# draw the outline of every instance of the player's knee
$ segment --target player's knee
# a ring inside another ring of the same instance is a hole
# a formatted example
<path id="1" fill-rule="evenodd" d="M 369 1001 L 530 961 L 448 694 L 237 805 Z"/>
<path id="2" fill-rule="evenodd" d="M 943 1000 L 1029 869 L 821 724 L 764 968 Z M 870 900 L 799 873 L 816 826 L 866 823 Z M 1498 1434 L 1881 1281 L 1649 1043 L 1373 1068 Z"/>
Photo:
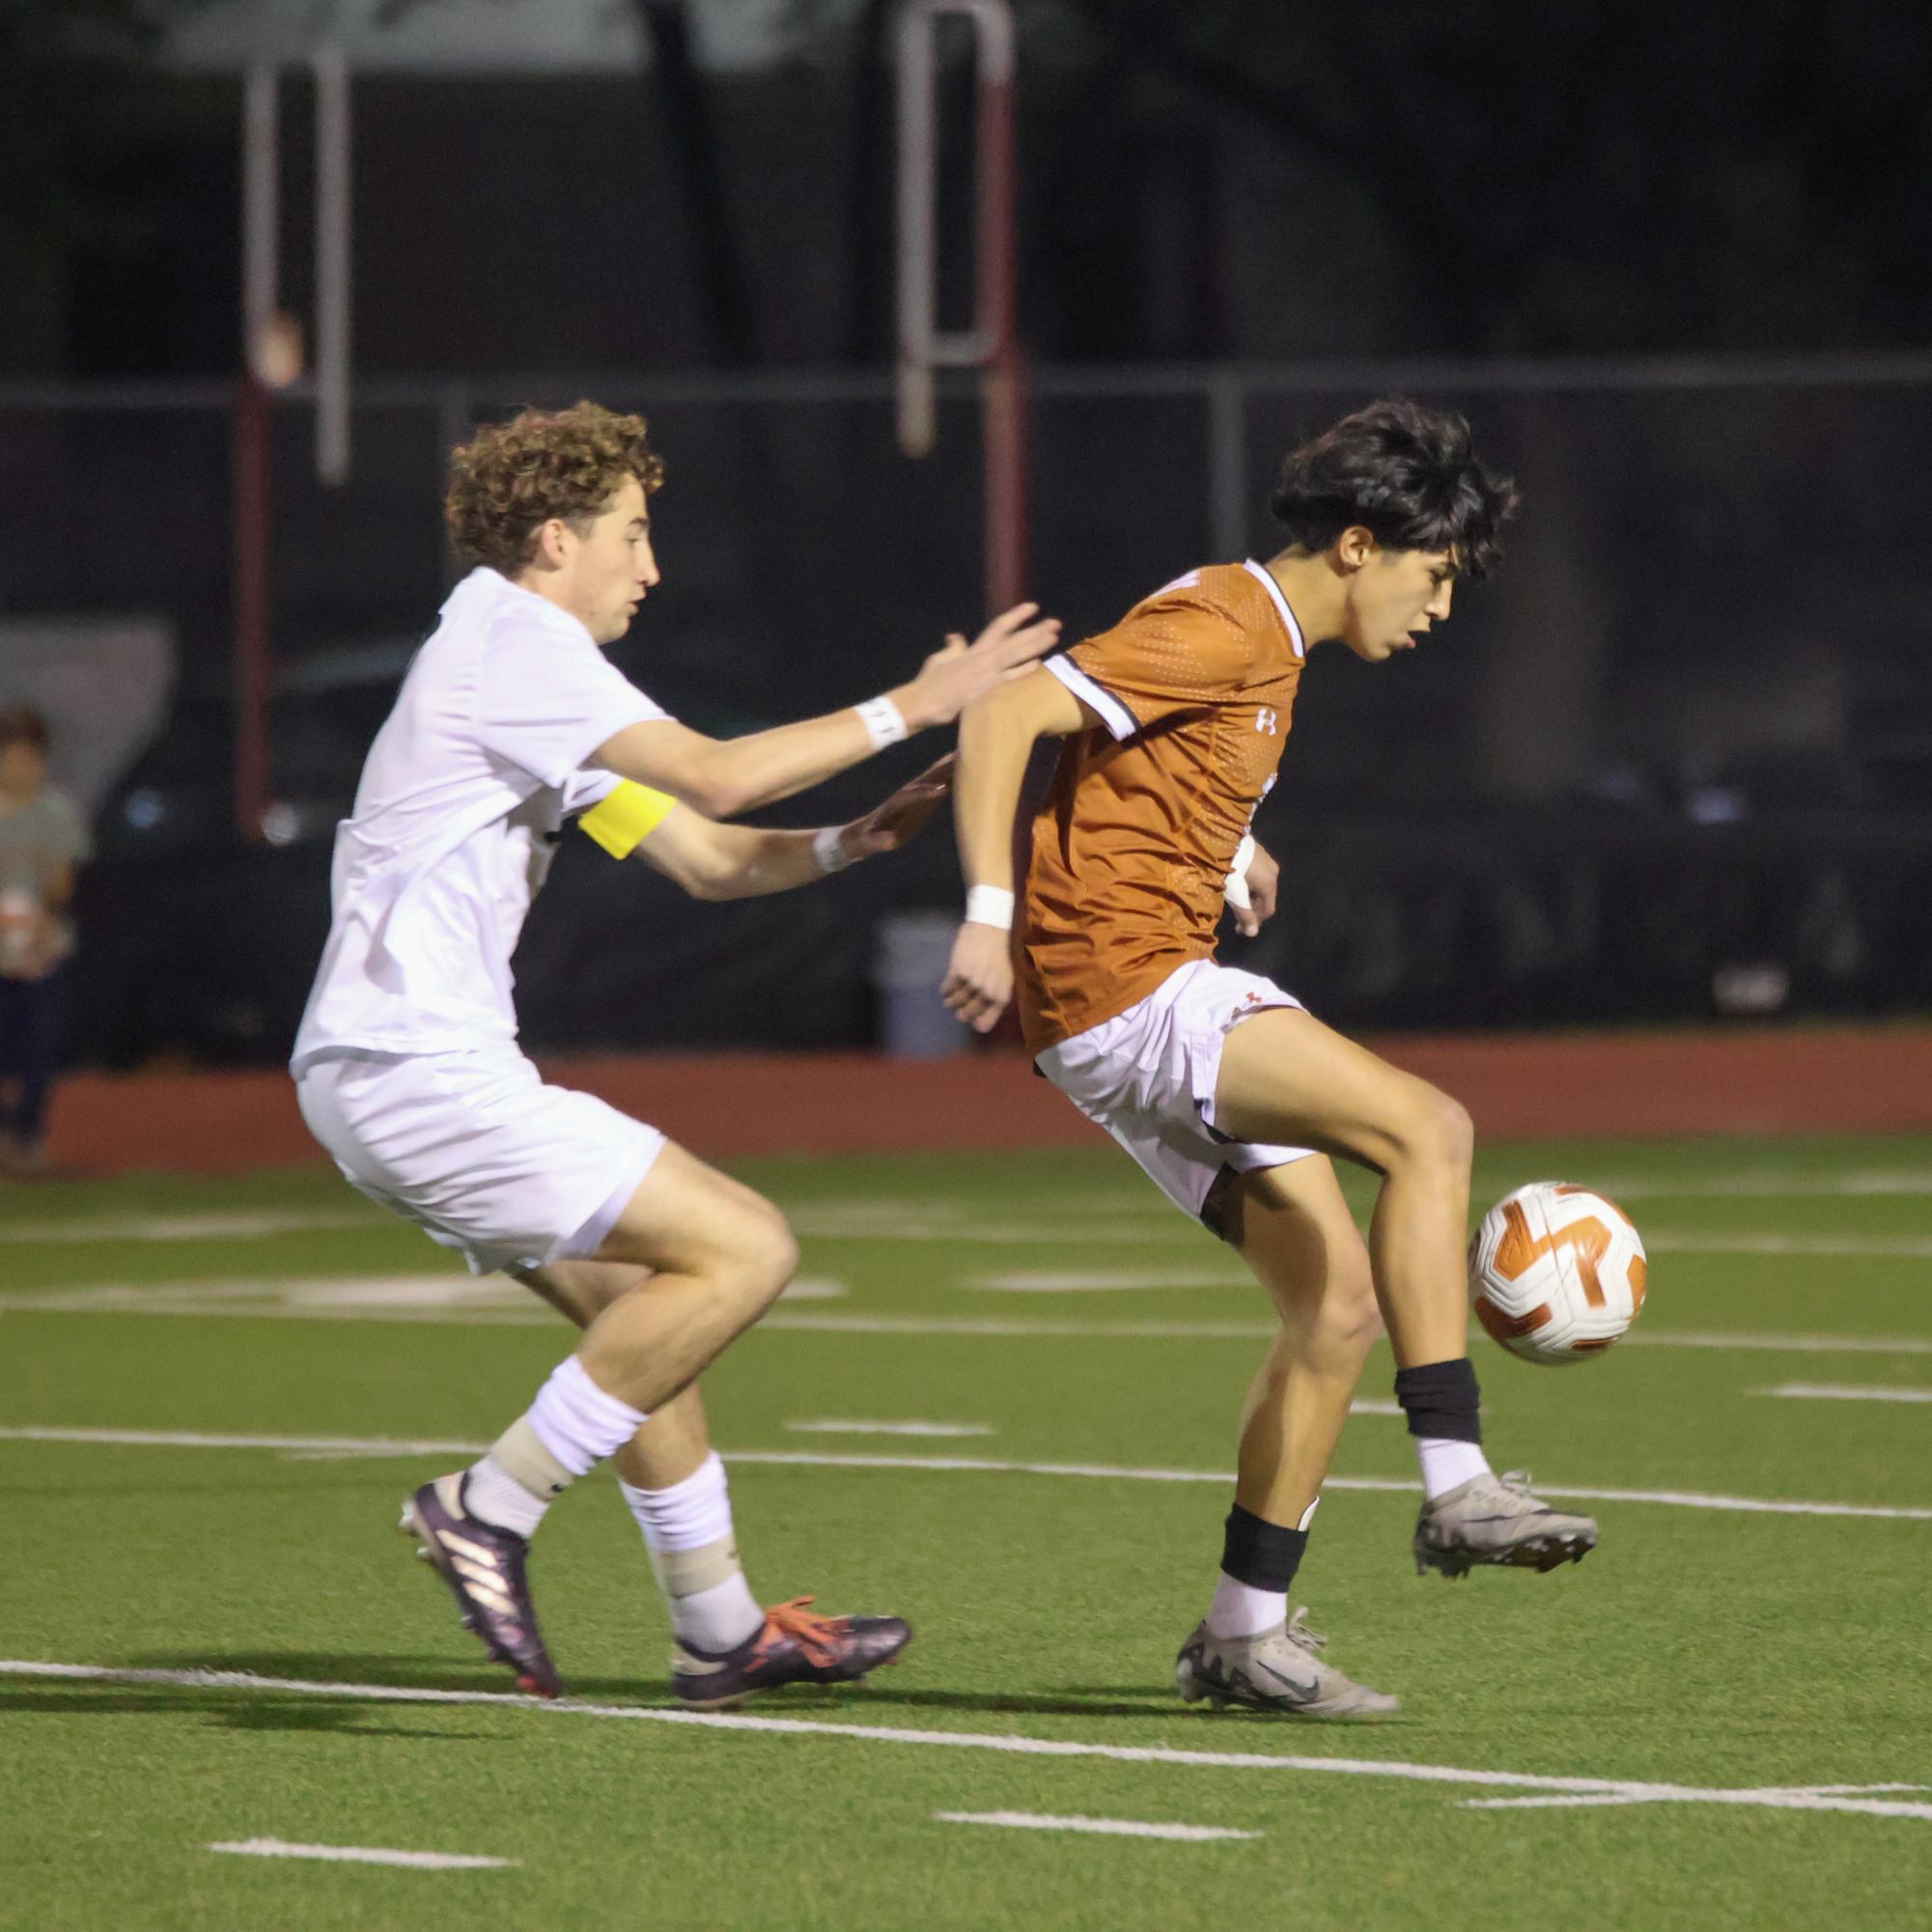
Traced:
<path id="1" fill-rule="evenodd" d="M 761 1311 L 780 1295 L 796 1272 L 799 1256 L 796 1239 L 778 1209 L 760 1199 L 753 1208 L 748 1206 L 733 1232 L 730 1257 L 724 1270 L 734 1294 Z"/>
<path id="2" fill-rule="evenodd" d="M 1463 1104 L 1435 1088 L 1424 1085 L 1411 1098 L 1399 1134 L 1403 1154 L 1411 1162 L 1466 1172 L 1471 1164 L 1474 1145 L 1473 1122 Z"/>
<path id="3" fill-rule="evenodd" d="M 1358 1251 L 1333 1266 L 1323 1301 L 1320 1319 L 1325 1344 L 1331 1350 L 1358 1359 L 1364 1358 L 1384 1332 L 1368 1257 L 1358 1243 Z"/>

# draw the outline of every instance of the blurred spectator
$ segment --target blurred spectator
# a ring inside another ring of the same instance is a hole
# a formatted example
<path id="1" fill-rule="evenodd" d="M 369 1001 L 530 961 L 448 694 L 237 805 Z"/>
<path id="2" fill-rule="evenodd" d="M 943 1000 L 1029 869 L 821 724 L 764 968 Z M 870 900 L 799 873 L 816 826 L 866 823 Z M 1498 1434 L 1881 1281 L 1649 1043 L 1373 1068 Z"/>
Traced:
<path id="1" fill-rule="evenodd" d="M 44 718 L 24 705 L 0 710 L 0 1170 L 27 1174 L 43 1165 L 46 1106 L 58 1057 L 60 1021 L 67 977 L 64 967 L 75 940 L 68 911 L 73 896 L 77 867 L 93 854 L 87 826 L 72 800 L 46 783 L 48 730 Z"/>

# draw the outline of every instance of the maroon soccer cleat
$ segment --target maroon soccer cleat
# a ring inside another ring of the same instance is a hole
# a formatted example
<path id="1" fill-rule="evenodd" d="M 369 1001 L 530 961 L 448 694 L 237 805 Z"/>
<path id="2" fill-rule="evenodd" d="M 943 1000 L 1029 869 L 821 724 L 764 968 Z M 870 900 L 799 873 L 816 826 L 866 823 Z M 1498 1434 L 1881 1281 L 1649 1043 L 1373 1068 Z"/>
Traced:
<path id="1" fill-rule="evenodd" d="M 672 1690 L 686 1707 L 703 1710 L 724 1709 L 759 1693 L 794 1683 L 826 1684 L 860 1681 L 871 1669 L 893 1663 L 912 1638 L 910 1625 L 901 1618 L 885 1616 L 826 1618 L 807 1611 L 811 1597 L 800 1597 L 769 1610 L 764 1626 L 736 1649 L 717 1655 L 705 1654 L 680 1642 L 674 1647 Z"/>
<path id="2" fill-rule="evenodd" d="M 434 1567 L 458 1601 L 463 1625 L 480 1638 L 492 1660 L 511 1666 L 524 1692 L 551 1699 L 562 1694 L 563 1686 L 539 1630 L 526 1577 L 528 1539 L 470 1515 L 463 1506 L 464 1475 L 453 1473 L 421 1486 L 406 1503 L 398 1529 L 417 1539 L 419 1555 Z"/>

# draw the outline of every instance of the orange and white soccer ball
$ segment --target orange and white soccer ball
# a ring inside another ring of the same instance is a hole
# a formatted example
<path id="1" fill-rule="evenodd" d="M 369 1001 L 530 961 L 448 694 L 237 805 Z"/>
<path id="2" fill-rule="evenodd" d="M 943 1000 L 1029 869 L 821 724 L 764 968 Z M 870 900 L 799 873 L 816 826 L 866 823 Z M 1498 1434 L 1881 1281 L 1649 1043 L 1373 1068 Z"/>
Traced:
<path id="1" fill-rule="evenodd" d="M 1640 1238 L 1626 1215 L 1605 1196 L 1572 1183 L 1535 1182 L 1510 1192 L 1486 1215 L 1470 1246 L 1470 1274 L 1474 1312 L 1496 1342 L 1527 1360 L 1554 1365 L 1567 1364 L 1605 1351 L 1628 1330 L 1644 1304 L 1648 1260 Z"/>

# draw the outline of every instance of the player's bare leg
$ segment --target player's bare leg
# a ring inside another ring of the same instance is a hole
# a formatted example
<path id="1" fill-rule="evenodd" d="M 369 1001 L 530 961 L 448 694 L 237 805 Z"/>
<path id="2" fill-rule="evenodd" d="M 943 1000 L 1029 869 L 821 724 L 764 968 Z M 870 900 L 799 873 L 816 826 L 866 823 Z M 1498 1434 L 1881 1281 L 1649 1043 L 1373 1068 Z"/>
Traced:
<path id="1" fill-rule="evenodd" d="M 1328 1471 L 1367 1356 L 1383 1330 L 1368 1257 L 1330 1162 L 1319 1156 L 1246 1176 L 1222 1220 L 1232 1244 L 1268 1292 L 1283 1326 L 1251 1386 L 1243 1418 L 1236 1498 L 1240 1506 L 1272 1523 L 1298 1523 L 1316 1498 Z"/>
<path id="2" fill-rule="evenodd" d="M 421 1486 L 407 1501 L 401 1526 L 448 1583 L 463 1618 L 492 1658 L 512 1666 L 526 1689 L 554 1697 L 562 1687 L 538 1625 L 526 1573 L 529 1541 L 557 1494 L 634 1438 L 652 1409 L 674 1396 L 780 1293 L 796 1264 L 796 1245 L 775 1208 L 673 1145 L 661 1148 L 602 1246 L 602 1257 L 634 1266 L 630 1284 L 592 1314 L 581 1347 L 554 1370 L 531 1406 L 472 1469 Z"/>
<path id="3" fill-rule="evenodd" d="M 1398 1709 L 1396 1700 L 1355 1684 L 1321 1659 L 1322 1640 L 1288 1613 L 1288 1593 L 1305 1545 L 1316 1504 L 1367 1355 L 1382 1330 L 1368 1257 L 1328 1160 L 1319 1156 L 1244 1177 L 1221 1205 L 1221 1226 L 1270 1294 L 1283 1326 L 1251 1386 L 1243 1416 L 1235 1504 L 1227 1521 L 1222 1569 L 1213 1605 L 1177 1658 L 1177 1681 L 1185 1698 L 1236 1703 L 1275 1714 L 1328 1718 L 1378 1716 Z"/>
<path id="4" fill-rule="evenodd" d="M 820 1618 L 803 1610 L 804 1598 L 767 1611 L 750 1593 L 740 1561 L 724 1467 L 713 1449 L 700 1387 L 693 1382 L 657 1409 L 611 1459 L 671 1611 L 674 1637 L 673 1683 L 681 1697 L 708 1706 L 794 1681 L 849 1681 L 894 1659 L 910 1639 L 910 1629 L 897 1618 Z M 519 1278 L 580 1327 L 588 1328 L 610 1304 L 646 1285 L 652 1272 L 634 1264 L 579 1259 L 521 1273 Z"/>
<path id="5" fill-rule="evenodd" d="M 1522 1481 L 1496 1477 L 1480 1446 L 1479 1389 L 1467 1354 L 1466 1244 L 1472 1130 L 1466 1110 L 1427 1083 L 1397 1069 L 1296 1008 L 1257 1013 L 1232 1029 L 1224 1046 L 1216 1096 L 1217 1130 L 1235 1140 L 1310 1146 L 1356 1161 L 1384 1176 L 1368 1240 L 1374 1285 L 1397 1362 L 1396 1389 L 1417 1445 L 1426 1498 L 1414 1544 L 1417 1564 L 1459 1577 L 1477 1563 L 1544 1569 L 1581 1557 L 1597 1540 L 1594 1521 L 1550 1509 Z"/>

